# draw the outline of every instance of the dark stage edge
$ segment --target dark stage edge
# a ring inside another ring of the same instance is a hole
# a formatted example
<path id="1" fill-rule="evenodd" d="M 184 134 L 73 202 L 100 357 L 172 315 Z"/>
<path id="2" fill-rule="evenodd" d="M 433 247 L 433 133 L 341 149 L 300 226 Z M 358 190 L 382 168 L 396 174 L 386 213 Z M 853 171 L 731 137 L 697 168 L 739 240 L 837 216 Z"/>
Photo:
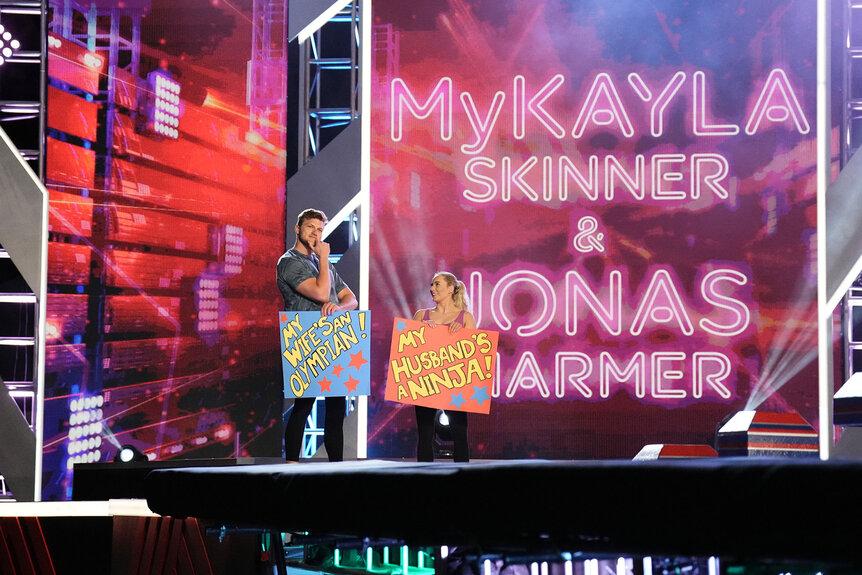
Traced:
<path id="1" fill-rule="evenodd" d="M 148 506 L 159 515 L 197 518 L 225 524 L 348 538 L 392 539 L 418 545 L 473 546 L 487 552 L 542 552 L 550 550 L 647 555 L 679 555 L 810 561 L 861 564 L 862 462 L 851 460 L 821 462 L 813 459 L 721 458 L 700 460 L 616 461 L 541 461 L 531 460 L 427 464 L 370 460 L 353 462 L 267 465 L 152 470 L 144 481 Z"/>
<path id="2" fill-rule="evenodd" d="M 72 500 L 79 501 L 96 501 L 114 499 L 142 499 L 146 497 L 144 481 L 151 470 L 162 468 L 195 467 L 228 467 L 282 463 L 283 459 L 270 457 L 266 458 L 240 458 L 206 459 L 181 459 L 123 463 L 104 462 L 75 464 L 73 473 Z"/>

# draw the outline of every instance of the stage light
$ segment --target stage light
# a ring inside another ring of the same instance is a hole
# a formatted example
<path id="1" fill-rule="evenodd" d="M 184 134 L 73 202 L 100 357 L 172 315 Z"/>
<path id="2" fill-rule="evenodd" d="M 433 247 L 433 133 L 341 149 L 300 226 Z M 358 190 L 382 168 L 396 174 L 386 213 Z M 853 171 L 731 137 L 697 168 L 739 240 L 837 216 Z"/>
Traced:
<path id="1" fill-rule="evenodd" d="M 119 449 L 114 458 L 114 462 L 119 463 L 133 463 L 149 461 L 148 457 L 136 447 L 130 444 L 125 444 Z"/>
<path id="2" fill-rule="evenodd" d="M 680 459 L 717 457 L 718 453 L 710 445 L 684 444 L 646 444 L 632 460 Z"/>
<path id="3" fill-rule="evenodd" d="M 756 456 L 760 455 L 818 457 L 818 433 L 800 415 L 793 413 L 781 413 L 743 410 L 736 413 L 723 424 L 718 431 L 716 441 L 719 456 Z"/>
<path id="4" fill-rule="evenodd" d="M 448 444 L 453 441 L 452 429 L 451 429 L 449 417 L 443 410 L 438 410 L 435 416 L 435 421 L 434 430 L 437 446 L 441 456 L 451 456 L 451 448 Z M 441 445 L 445 442 L 446 446 Z"/>
<path id="5" fill-rule="evenodd" d="M 73 398 L 69 402 L 69 428 L 66 447 L 67 458 L 66 463 L 66 470 L 72 470 L 75 463 L 90 463 L 100 461 L 103 453 L 101 449 L 104 414 L 102 408 L 104 404 L 104 397 L 100 394 L 93 396 L 82 396 Z"/>
<path id="6" fill-rule="evenodd" d="M 147 77 L 149 90 L 153 96 L 147 108 L 148 123 L 154 133 L 173 139 L 178 139 L 179 134 L 178 129 L 181 115 L 180 102 L 181 85 L 171 77 L 169 72 L 160 69 L 149 73 Z"/>

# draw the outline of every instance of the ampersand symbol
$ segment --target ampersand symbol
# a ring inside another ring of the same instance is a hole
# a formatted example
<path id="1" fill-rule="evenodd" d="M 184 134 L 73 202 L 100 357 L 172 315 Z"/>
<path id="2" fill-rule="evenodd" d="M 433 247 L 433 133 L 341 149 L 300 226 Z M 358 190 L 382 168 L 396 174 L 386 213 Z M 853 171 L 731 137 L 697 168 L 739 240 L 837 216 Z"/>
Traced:
<path id="1" fill-rule="evenodd" d="M 598 223 L 595 217 L 589 216 L 585 216 L 580 219 L 578 223 L 579 233 L 574 237 L 573 241 L 575 249 L 582 253 L 588 253 L 594 251 L 604 252 L 605 248 L 602 242 L 604 235 L 603 233 L 596 233 L 598 229 Z"/>

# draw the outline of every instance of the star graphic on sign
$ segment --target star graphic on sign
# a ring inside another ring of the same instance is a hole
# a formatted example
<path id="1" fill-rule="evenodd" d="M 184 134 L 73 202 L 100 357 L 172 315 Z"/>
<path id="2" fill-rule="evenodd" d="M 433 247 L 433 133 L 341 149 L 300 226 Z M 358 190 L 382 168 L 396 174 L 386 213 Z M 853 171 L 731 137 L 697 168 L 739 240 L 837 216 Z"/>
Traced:
<path id="1" fill-rule="evenodd" d="M 363 352 L 361 351 L 356 354 L 351 354 L 351 360 L 348 365 L 350 367 L 355 367 L 358 371 L 365 363 L 369 362 L 363 358 Z"/>
<path id="2" fill-rule="evenodd" d="M 280 322 L 286 322 L 288 321 L 288 317 L 287 313 L 280 313 L 279 318 Z"/>
<path id="3" fill-rule="evenodd" d="M 484 401 L 490 398 L 485 389 L 481 387 L 474 387 L 473 394 L 471 398 L 477 402 L 481 406 Z"/>
<path id="4" fill-rule="evenodd" d="M 463 404 L 466 400 L 462 397 L 461 393 L 457 393 L 459 394 L 454 394 L 451 399 L 452 400 L 450 405 L 452 405 L 457 408 L 460 408 L 461 404 Z"/>
<path id="5" fill-rule="evenodd" d="M 356 391 L 356 389 L 360 382 L 356 380 L 351 377 L 350 376 L 345 384 L 349 393 L 352 393 Z"/>
<path id="6" fill-rule="evenodd" d="M 396 325 L 396 330 L 400 330 L 398 331 L 405 329 L 405 325 L 404 320 L 399 320 Z"/>
<path id="7" fill-rule="evenodd" d="M 340 375 L 344 368 L 339 364 L 340 365 L 335 365 L 332 369 L 333 374 L 336 378 L 340 377 Z"/>
<path id="8" fill-rule="evenodd" d="M 325 378 L 321 379 L 318 383 L 320 387 L 321 391 L 330 392 L 330 387 L 332 383 L 332 381 L 330 381 Z"/>

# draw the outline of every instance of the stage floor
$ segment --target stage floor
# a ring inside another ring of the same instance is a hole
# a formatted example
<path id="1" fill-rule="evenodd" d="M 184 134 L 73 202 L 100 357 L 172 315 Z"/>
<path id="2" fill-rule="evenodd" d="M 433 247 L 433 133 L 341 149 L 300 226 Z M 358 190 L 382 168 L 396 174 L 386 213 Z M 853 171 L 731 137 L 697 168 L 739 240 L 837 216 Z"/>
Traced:
<path id="1" fill-rule="evenodd" d="M 145 478 L 146 496 L 150 508 L 161 515 L 196 518 L 220 524 L 269 528 L 321 537 L 336 536 L 347 539 L 392 540 L 415 545 L 468 546 L 486 551 L 529 553 L 550 550 L 637 555 L 679 555 L 836 562 L 842 564 L 862 564 L 858 518 L 862 510 L 862 462 L 855 460 L 827 461 L 786 458 L 717 458 L 698 460 L 621 461 L 541 461 L 531 460 L 432 464 L 371 460 L 350 462 L 155 469 Z"/>

